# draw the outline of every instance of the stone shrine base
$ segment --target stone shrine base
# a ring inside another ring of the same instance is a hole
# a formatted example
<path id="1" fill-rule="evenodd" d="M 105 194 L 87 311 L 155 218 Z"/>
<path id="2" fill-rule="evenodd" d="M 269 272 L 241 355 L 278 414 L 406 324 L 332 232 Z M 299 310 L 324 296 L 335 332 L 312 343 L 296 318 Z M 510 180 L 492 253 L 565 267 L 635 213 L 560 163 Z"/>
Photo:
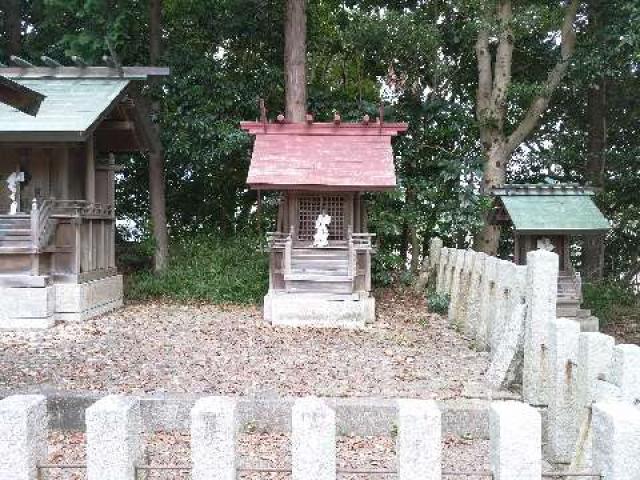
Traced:
<path id="1" fill-rule="evenodd" d="M 309 293 L 284 293 L 269 292 L 264 298 L 264 319 L 275 326 L 330 328 L 348 328 L 352 329 L 363 328 L 366 324 L 375 321 L 375 299 L 371 297 L 359 296 L 358 294 L 350 295 L 321 294 Z"/>
<path id="2" fill-rule="evenodd" d="M 42 287 L 0 287 L 0 330 L 17 329 L 45 329 L 53 326 L 57 320 L 68 321 L 82 321 L 122 306 L 123 302 L 123 282 L 121 274 L 108 277 L 80 284 L 55 284 Z"/>

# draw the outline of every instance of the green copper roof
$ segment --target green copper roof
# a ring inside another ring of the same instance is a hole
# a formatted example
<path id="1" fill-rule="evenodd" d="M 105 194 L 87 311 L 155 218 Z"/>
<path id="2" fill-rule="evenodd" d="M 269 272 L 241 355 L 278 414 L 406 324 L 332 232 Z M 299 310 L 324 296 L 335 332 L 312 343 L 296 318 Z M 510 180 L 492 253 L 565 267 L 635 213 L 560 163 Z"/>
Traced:
<path id="1" fill-rule="evenodd" d="M 80 78 L 54 79 L 42 78 L 44 79 L 13 79 L 17 83 L 46 96 L 36 117 L 27 115 L 7 105 L 0 104 L 0 141 L 24 142 L 37 141 L 82 141 L 93 127 L 115 104 L 130 81 L 122 78 L 111 79 L 84 79 Z"/>
<path id="2" fill-rule="evenodd" d="M 606 230 L 610 228 L 609 223 L 594 203 L 591 195 L 579 194 L 565 194 L 555 195 L 551 194 L 541 195 L 498 195 L 505 207 L 517 231 L 532 232 L 562 232 L 575 233 Z"/>

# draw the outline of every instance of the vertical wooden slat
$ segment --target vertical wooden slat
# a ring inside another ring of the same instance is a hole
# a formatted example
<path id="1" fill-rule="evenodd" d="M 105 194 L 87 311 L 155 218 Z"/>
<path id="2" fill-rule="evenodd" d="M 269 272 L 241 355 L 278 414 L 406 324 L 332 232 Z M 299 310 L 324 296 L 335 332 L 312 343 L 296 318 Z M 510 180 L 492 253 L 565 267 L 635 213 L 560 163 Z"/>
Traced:
<path id="1" fill-rule="evenodd" d="M 91 203 L 95 203 L 95 153 L 93 136 L 90 136 L 86 142 L 85 159 L 86 164 L 85 183 L 85 199 Z"/>

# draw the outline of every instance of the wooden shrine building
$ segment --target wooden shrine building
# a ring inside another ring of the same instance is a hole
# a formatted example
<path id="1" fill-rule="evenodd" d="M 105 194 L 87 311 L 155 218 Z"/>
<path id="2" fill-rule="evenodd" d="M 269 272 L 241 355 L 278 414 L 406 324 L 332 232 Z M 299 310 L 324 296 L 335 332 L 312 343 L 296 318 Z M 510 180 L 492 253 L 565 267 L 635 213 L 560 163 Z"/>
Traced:
<path id="1" fill-rule="evenodd" d="M 265 298 L 264 317 L 273 324 L 358 327 L 375 318 L 375 304 L 371 292 L 371 256 L 374 250 L 372 236 L 368 231 L 366 206 L 362 193 L 391 190 L 397 187 L 391 138 L 407 128 L 406 124 L 369 122 L 367 117 L 360 123 L 343 123 L 337 115 L 334 123 L 316 123 L 307 115 L 307 123 L 288 123 L 280 117 L 278 122 L 242 122 L 242 128 L 256 137 L 247 182 L 251 189 L 281 191 L 276 230 L 268 235 L 270 255 L 270 274 L 269 291 Z"/>
<path id="2" fill-rule="evenodd" d="M 152 67 L 35 66 L 21 62 L 18 67 L 1 67 L 0 76 L 11 81 L 7 88 L 18 85 L 17 93 L 37 92 L 36 97 L 25 97 L 26 107 L 5 100 L 0 106 L 0 328 L 45 328 L 60 320 L 84 319 L 116 307 L 122 303 L 122 277 L 116 272 L 115 255 L 114 178 L 116 169 L 114 154 L 159 149 L 159 140 L 145 104 L 139 98 L 139 84 L 154 75 L 168 75 L 168 69 Z M 24 113 L 27 107 L 34 115 Z"/>
<path id="3" fill-rule="evenodd" d="M 491 191 L 495 198 L 492 218 L 495 225 L 512 225 L 514 236 L 514 262 L 519 265 L 525 265 L 527 252 L 541 248 L 552 251 L 559 255 L 558 316 L 576 318 L 586 324 L 590 313 L 581 310 L 582 296 L 582 285 L 580 273 L 574 268 L 571 259 L 571 243 L 578 237 L 588 238 L 594 235 L 600 235 L 609 230 L 610 225 L 593 201 L 594 193 L 591 189 L 574 184 L 525 184 L 519 185 L 513 184 Z"/>

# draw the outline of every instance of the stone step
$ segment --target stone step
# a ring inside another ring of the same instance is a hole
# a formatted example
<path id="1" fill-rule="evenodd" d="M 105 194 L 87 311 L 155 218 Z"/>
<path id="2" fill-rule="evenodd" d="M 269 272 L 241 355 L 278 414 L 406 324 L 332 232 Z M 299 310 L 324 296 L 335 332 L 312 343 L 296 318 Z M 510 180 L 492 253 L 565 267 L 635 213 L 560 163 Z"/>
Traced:
<path id="1" fill-rule="evenodd" d="M 7 236 L 30 236 L 32 231 L 28 228 L 10 228 L 0 225 L 0 238 Z"/>
<path id="2" fill-rule="evenodd" d="M 320 282 L 352 282 L 353 278 L 347 275 L 330 275 L 320 274 L 298 273 L 285 274 L 285 281 L 297 281 Z"/>
<path id="3" fill-rule="evenodd" d="M 325 283 L 319 282 L 297 281 L 286 281 L 286 291 L 290 293 L 319 293 L 342 294 L 351 294 L 353 291 L 353 287 L 352 282 L 342 282 L 338 283 L 334 282 L 329 282 Z"/>

